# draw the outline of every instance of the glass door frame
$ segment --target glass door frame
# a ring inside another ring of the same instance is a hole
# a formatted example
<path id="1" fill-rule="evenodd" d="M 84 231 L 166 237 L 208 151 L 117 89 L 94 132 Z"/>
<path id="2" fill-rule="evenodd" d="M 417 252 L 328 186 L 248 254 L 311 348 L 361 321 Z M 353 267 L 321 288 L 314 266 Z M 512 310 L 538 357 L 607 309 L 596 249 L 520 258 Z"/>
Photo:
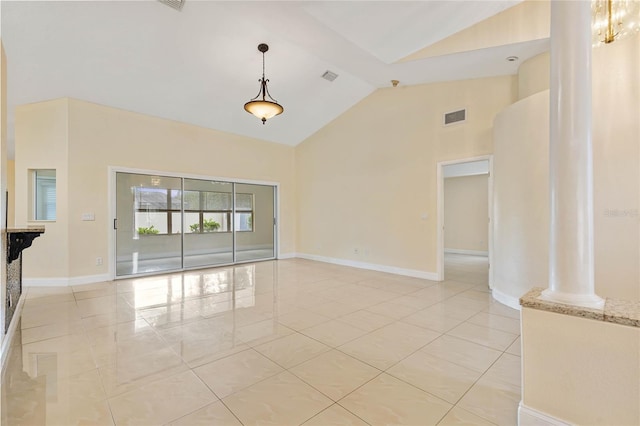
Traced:
<path id="1" fill-rule="evenodd" d="M 107 222 L 108 230 L 108 262 L 109 276 L 111 280 L 125 279 L 201 269 L 205 269 L 272 260 L 280 258 L 280 250 L 279 243 L 280 231 L 279 220 L 280 216 L 279 183 L 277 182 L 209 176 L 195 174 L 170 172 L 166 171 L 113 166 L 108 166 L 108 200 L 109 218 Z M 154 272 L 131 275 L 116 275 L 116 265 L 117 261 L 116 222 L 117 215 L 116 204 L 117 197 L 116 188 L 116 179 L 117 173 L 124 173 L 154 176 L 163 176 L 183 179 L 181 186 L 184 193 L 184 179 L 194 179 L 233 183 L 232 196 L 234 201 L 232 205 L 233 229 L 233 262 L 206 266 L 184 267 L 184 228 L 185 224 L 184 209 L 182 213 L 182 231 L 181 236 L 182 268 L 164 272 Z M 274 206 L 273 247 L 273 257 L 241 261 L 236 260 L 235 204 L 236 184 L 243 184 L 269 186 L 273 187 Z"/>

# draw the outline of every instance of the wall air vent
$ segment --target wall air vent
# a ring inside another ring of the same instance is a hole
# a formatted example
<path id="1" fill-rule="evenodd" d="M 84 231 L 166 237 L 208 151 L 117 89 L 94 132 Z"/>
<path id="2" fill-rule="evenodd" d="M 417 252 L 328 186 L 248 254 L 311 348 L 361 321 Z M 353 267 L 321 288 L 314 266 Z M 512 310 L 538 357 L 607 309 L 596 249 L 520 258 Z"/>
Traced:
<path id="1" fill-rule="evenodd" d="M 322 75 L 322 79 L 323 78 L 328 81 L 333 82 L 338 76 L 337 74 L 328 70 Z"/>
<path id="2" fill-rule="evenodd" d="M 443 116 L 443 125 L 446 126 L 459 123 L 465 122 L 467 114 L 466 109 L 462 109 L 456 111 L 445 113 Z"/>
<path id="3" fill-rule="evenodd" d="M 181 10 L 184 4 L 185 0 L 157 0 L 160 2 L 179 11 Z"/>

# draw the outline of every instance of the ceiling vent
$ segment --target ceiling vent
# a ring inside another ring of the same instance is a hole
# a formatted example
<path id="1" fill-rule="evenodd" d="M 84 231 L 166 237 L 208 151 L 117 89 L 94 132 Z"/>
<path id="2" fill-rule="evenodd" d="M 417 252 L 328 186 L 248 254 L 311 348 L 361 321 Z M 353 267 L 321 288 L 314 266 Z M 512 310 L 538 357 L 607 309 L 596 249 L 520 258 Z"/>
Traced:
<path id="1" fill-rule="evenodd" d="M 185 0 L 157 0 L 160 2 L 166 5 L 179 11 L 181 10 L 184 4 Z"/>
<path id="2" fill-rule="evenodd" d="M 328 81 L 333 82 L 338 76 L 337 74 L 328 70 L 322 75 L 322 79 L 323 78 Z"/>
<path id="3" fill-rule="evenodd" d="M 443 125 L 448 126 L 454 124 L 461 123 L 466 121 L 466 115 L 467 117 L 466 109 L 462 109 L 456 111 L 445 113 L 443 117 Z"/>

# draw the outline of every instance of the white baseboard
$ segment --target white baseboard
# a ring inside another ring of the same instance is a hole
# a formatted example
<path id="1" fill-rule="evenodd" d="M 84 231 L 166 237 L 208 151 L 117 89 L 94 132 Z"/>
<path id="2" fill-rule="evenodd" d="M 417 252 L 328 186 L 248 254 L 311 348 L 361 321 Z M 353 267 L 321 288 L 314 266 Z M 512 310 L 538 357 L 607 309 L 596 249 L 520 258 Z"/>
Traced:
<path id="1" fill-rule="evenodd" d="M 288 259 L 292 259 L 298 257 L 297 254 L 298 253 L 282 253 L 277 256 L 277 259 L 282 260 Z"/>
<path id="2" fill-rule="evenodd" d="M 503 304 L 509 307 L 518 310 L 522 310 L 519 302 L 519 298 L 515 298 L 504 293 L 500 291 L 493 287 L 491 291 L 494 299 Z"/>
<path id="3" fill-rule="evenodd" d="M 4 369 L 6 361 L 8 357 L 10 348 L 17 328 L 17 324 L 19 323 L 18 318 L 20 318 L 21 312 L 24 304 L 25 296 L 24 292 L 20 297 L 10 324 L 6 334 L 3 336 L 1 345 L 0 354 L 0 361 L 1 371 L 0 376 L 4 375 Z"/>
<path id="4" fill-rule="evenodd" d="M 542 412 L 525 405 L 521 401 L 518 408 L 518 426 L 570 426 L 571 424 Z"/>
<path id="5" fill-rule="evenodd" d="M 111 281 L 110 274 L 100 274 L 98 275 L 94 275 L 74 277 L 52 278 L 23 278 L 23 287 L 41 287 L 72 286 L 97 283 L 102 282 Z"/>
<path id="6" fill-rule="evenodd" d="M 425 279 L 434 281 L 438 281 L 438 275 L 434 272 L 421 271 L 390 266 L 343 259 L 333 258 L 310 254 L 302 253 L 297 253 L 296 257 L 304 259 L 317 261 L 351 267 L 389 273 L 406 276 Z"/>
<path id="7" fill-rule="evenodd" d="M 458 249 L 445 248 L 444 251 L 446 253 L 457 254 L 470 255 L 479 256 L 483 256 L 485 257 L 489 255 L 488 251 L 478 251 L 474 250 Z"/>

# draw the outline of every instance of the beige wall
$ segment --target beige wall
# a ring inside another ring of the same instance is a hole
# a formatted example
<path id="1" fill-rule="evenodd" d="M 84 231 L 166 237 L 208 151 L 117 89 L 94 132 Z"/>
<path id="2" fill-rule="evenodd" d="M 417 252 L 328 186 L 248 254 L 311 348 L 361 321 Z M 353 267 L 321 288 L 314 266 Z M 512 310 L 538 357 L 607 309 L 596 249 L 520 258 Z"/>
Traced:
<path id="1" fill-rule="evenodd" d="M 488 253 L 488 174 L 482 175 L 454 177 L 444 179 L 444 224 L 445 228 L 444 237 L 445 250 L 460 250 L 484 253 Z"/>
<path id="2" fill-rule="evenodd" d="M 13 227 L 15 220 L 15 160 L 7 160 L 7 182 L 8 200 L 7 221 L 8 227 Z"/>
<path id="3" fill-rule="evenodd" d="M 549 89 L 550 69 L 550 56 L 548 52 L 535 56 L 522 63 L 518 69 L 518 99 L 523 99 L 536 93 Z"/>
<path id="4" fill-rule="evenodd" d="M 68 125 L 69 115 L 67 98 L 21 106 L 16 109 L 15 136 L 16 141 L 15 160 L 15 211 L 16 227 L 22 227 L 26 225 L 44 224 L 45 232 L 23 256 L 23 277 L 68 277 L 70 272 L 69 264 L 70 254 L 70 231 L 69 202 Z M 57 220 L 49 222 L 32 222 L 30 195 L 31 196 L 29 169 L 56 169 L 56 193 L 57 197 L 56 210 Z M 76 232 L 76 235 L 88 235 L 84 233 Z M 98 238 L 92 237 L 87 240 L 95 240 Z"/>
<path id="5" fill-rule="evenodd" d="M 600 296 L 634 300 L 640 300 L 640 122 L 638 114 L 640 108 L 640 35 L 593 50 L 593 106 L 595 271 L 596 291 Z M 495 125 L 494 180 L 494 288 L 515 300 L 534 286 L 546 286 L 548 282 L 548 126 L 549 106 L 548 90 L 528 97 L 511 106 L 497 116 Z"/>
<path id="6" fill-rule="evenodd" d="M 5 320 L 6 284 L 7 280 L 6 273 L 6 238 L 4 237 L 5 225 L 5 213 L 6 207 L 4 193 L 7 186 L 7 157 L 6 134 L 7 105 L 6 101 L 7 97 L 7 61 L 2 41 L 0 38 L 0 195 L 0 229 L 2 237 L 0 240 L 0 266 L 0 346 L 3 350 L 0 351 L 0 357 L 1 361 L 0 366 L 4 365 L 4 344 L 3 344 L 5 332 L 4 328 Z"/>
<path id="7" fill-rule="evenodd" d="M 18 108 L 16 123 L 16 162 L 16 197 L 16 220 L 17 224 L 27 222 L 26 197 L 20 191 L 26 188 L 26 177 L 22 170 L 44 166 L 58 169 L 58 222 L 47 225 L 47 233 L 31 251 L 32 258 L 42 259 L 49 256 L 56 259 L 46 263 L 25 262 L 25 278 L 61 277 L 83 277 L 107 273 L 111 255 L 108 243 L 112 220 L 109 206 L 108 167 L 112 166 L 223 178 L 274 182 L 280 184 L 280 238 L 281 253 L 295 252 L 294 150 L 290 147 L 121 110 L 73 99 L 62 99 Z M 59 147 L 42 150 L 42 143 L 58 139 Z M 95 213 L 95 221 L 81 221 L 82 213 Z M 96 257 L 104 257 L 105 263 L 96 267 Z M 65 233 L 50 232 L 50 228 L 65 228 Z M 67 268 L 59 267 L 59 263 L 66 264 Z"/>
<path id="8" fill-rule="evenodd" d="M 640 425 L 640 328 L 542 311 L 529 308 L 522 308 L 522 343 L 523 405 L 571 424 L 586 425 Z M 521 422 L 522 426 L 542 423 Z"/>
<path id="9" fill-rule="evenodd" d="M 296 147 L 296 163 L 298 187 L 298 252 L 306 254 L 350 261 L 358 261 L 431 273 L 436 271 L 437 229 L 437 193 L 436 170 L 439 161 L 473 157 L 492 153 L 492 123 L 496 114 L 514 101 L 513 76 L 490 78 L 384 89 L 378 90 Z M 442 114 L 460 107 L 468 107 L 468 119 L 465 124 L 442 127 Z"/>
<path id="10" fill-rule="evenodd" d="M 596 292 L 602 296 L 635 300 L 640 300 L 640 34 L 617 42 L 593 50 L 593 124 L 595 265 Z"/>
<path id="11" fill-rule="evenodd" d="M 494 126 L 493 197 L 493 258 L 492 266 L 494 295 L 503 294 L 512 299 L 512 306 L 516 307 L 518 298 L 535 286 L 546 287 L 548 280 L 548 250 L 549 206 L 548 183 L 549 91 L 546 90 L 519 101 L 502 111 L 496 118 Z"/>

